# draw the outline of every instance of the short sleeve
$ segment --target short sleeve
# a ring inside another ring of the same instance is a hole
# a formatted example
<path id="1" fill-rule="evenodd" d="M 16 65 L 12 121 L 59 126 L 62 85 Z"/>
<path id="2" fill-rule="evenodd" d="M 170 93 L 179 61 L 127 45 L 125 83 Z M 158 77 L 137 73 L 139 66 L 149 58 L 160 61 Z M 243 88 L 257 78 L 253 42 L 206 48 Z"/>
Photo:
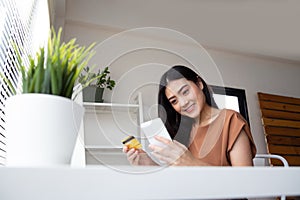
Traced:
<path id="1" fill-rule="evenodd" d="M 252 155 L 253 159 L 256 154 L 256 147 L 251 133 L 250 128 L 247 122 L 240 113 L 233 111 L 231 111 L 229 119 L 229 125 L 228 123 L 229 133 L 228 144 L 227 148 L 227 152 L 229 152 L 233 147 L 233 146 L 242 130 L 244 130 L 246 134 L 248 137 L 250 144 Z"/>

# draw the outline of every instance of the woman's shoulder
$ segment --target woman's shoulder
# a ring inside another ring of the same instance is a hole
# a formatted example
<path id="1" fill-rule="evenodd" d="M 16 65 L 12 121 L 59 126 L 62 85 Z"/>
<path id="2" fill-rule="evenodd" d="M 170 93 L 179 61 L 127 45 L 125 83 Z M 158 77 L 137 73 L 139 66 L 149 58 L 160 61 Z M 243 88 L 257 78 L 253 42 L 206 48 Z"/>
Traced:
<path id="1" fill-rule="evenodd" d="M 240 113 L 232 109 L 223 108 L 225 109 L 221 109 L 221 112 L 224 112 L 230 114 L 230 115 L 234 114 L 238 114 Z"/>
<path id="2" fill-rule="evenodd" d="M 227 119 L 231 119 L 242 120 L 243 122 L 247 122 L 246 121 L 242 115 L 238 112 L 232 109 L 222 109 L 220 113 L 221 113 L 225 115 Z"/>
<path id="3" fill-rule="evenodd" d="M 240 113 L 239 112 L 232 109 L 231 109 L 223 108 L 225 109 L 221 109 L 220 113 L 226 113 L 228 115 L 240 115 Z"/>

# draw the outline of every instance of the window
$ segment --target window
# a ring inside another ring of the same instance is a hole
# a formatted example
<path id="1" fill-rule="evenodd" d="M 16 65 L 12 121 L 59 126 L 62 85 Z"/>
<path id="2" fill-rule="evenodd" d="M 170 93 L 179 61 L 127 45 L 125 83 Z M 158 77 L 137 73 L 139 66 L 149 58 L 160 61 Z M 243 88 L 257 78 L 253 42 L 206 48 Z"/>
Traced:
<path id="1" fill-rule="evenodd" d="M 0 69 L 8 79 L 12 82 L 14 86 L 20 88 L 19 81 L 20 78 L 19 73 L 16 67 L 16 56 L 14 52 L 13 43 L 15 43 L 20 49 L 21 56 L 23 55 L 34 54 L 41 45 L 44 45 L 47 40 L 50 26 L 48 6 L 48 1 L 30 0 L 1 0 L 0 3 Z M 0 80 L 0 165 L 5 165 L 7 137 L 5 131 L 5 100 L 13 94 L 6 85 Z M 28 63 L 28 60 L 23 59 L 24 64 Z"/>
<path id="2" fill-rule="evenodd" d="M 236 111 L 240 113 L 247 121 L 250 127 L 248 112 L 246 98 L 245 90 L 241 89 L 225 87 L 215 86 L 211 86 L 211 87 L 213 91 L 213 96 L 217 104 L 220 109 L 225 108 L 231 109 Z"/>

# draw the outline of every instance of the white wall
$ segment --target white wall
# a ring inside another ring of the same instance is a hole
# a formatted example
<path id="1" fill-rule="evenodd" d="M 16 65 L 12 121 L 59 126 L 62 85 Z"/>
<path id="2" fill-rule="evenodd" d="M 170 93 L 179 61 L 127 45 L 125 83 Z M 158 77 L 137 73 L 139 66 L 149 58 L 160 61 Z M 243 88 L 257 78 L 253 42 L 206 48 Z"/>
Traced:
<path id="1" fill-rule="evenodd" d="M 155 111 L 156 92 L 155 90 L 159 79 L 162 72 L 166 70 L 166 65 L 181 64 L 194 64 L 208 83 L 213 84 L 245 89 L 251 126 L 255 142 L 259 153 L 265 153 L 266 149 L 264 135 L 260 117 L 260 112 L 257 97 L 257 92 L 264 92 L 289 96 L 300 97 L 300 81 L 299 77 L 300 73 L 300 65 L 288 63 L 277 59 L 266 58 L 243 55 L 214 49 L 206 48 L 214 63 L 210 59 L 203 49 L 197 47 L 186 38 L 172 38 L 172 33 L 170 37 L 164 33 L 156 35 L 153 39 L 145 33 L 135 35 L 136 33 L 119 38 L 115 36 L 114 40 L 105 40 L 108 38 L 124 30 L 115 27 L 94 25 L 82 22 L 74 21 L 68 19 L 65 23 L 64 31 L 66 40 L 76 37 L 79 43 L 88 45 L 92 42 L 104 42 L 96 48 L 97 52 L 92 61 L 101 67 L 108 64 L 111 66 L 112 78 L 117 79 L 117 86 L 113 92 L 106 91 L 105 96 L 106 101 L 127 102 L 132 100 L 134 94 L 138 91 L 147 91 L 148 94 L 143 94 L 143 99 L 146 105 L 146 118 L 147 116 L 148 108 L 151 116 Z M 155 47 L 165 47 L 185 55 L 176 55 L 170 51 L 164 51 Z M 145 47 L 153 42 L 155 48 L 145 49 L 145 48 L 133 51 L 139 45 Z M 128 48 L 132 51 L 125 53 L 120 50 Z M 141 90 L 139 87 L 142 84 L 144 86 Z M 139 44 L 134 46 L 135 42 Z M 145 45 L 142 41 L 146 41 Z"/>
<path id="2" fill-rule="evenodd" d="M 258 148 L 258 152 L 263 153 L 265 152 L 265 140 L 261 120 L 257 92 L 261 92 L 296 97 L 300 98 L 300 81 L 299 77 L 300 73 L 300 65 L 287 63 L 269 59 L 240 55 L 213 50 L 208 50 L 210 54 L 213 58 L 220 70 L 226 86 L 246 89 L 246 94 L 251 128 L 256 144 Z"/>

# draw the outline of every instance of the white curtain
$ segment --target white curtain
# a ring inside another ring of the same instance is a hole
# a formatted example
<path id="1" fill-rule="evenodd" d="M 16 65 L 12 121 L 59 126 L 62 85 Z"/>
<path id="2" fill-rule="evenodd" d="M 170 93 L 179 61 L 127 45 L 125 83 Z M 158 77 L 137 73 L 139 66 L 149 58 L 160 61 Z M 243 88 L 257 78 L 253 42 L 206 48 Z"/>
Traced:
<path id="1" fill-rule="evenodd" d="M 20 79 L 19 73 L 16 68 L 16 56 L 13 47 L 14 42 L 20 49 L 24 64 L 28 64 L 27 55 L 34 55 L 38 49 L 46 44 L 49 32 L 50 26 L 48 3 L 48 0 L 0 0 L 0 69 L 5 75 L 14 85 L 16 87 L 20 88 L 19 78 Z M 5 127 L 5 100 L 13 94 L 2 80 L 0 80 L 0 165 L 5 165 L 6 151 L 6 143 L 7 145 Z"/>

